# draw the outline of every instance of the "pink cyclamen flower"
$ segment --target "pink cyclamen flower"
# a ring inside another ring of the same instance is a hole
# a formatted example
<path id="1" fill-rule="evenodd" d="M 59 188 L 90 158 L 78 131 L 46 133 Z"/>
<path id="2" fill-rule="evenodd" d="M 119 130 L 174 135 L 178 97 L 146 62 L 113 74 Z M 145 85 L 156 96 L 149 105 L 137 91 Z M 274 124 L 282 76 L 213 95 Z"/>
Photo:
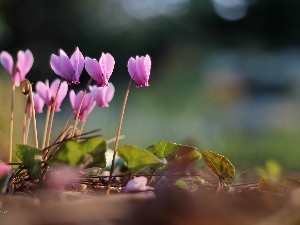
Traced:
<path id="1" fill-rule="evenodd" d="M 14 85 L 18 87 L 20 86 L 20 82 L 24 80 L 26 75 L 32 67 L 34 60 L 33 56 L 30 50 L 27 49 L 25 52 L 20 50 L 17 55 L 17 62 L 14 68 L 14 64 L 12 56 L 7 52 L 3 50 L 0 54 L 0 61 L 2 65 L 9 73 L 12 77 L 12 81 Z"/>
<path id="2" fill-rule="evenodd" d="M 90 91 L 91 94 L 94 99 L 99 107 L 109 107 L 109 104 L 108 104 L 112 99 L 114 95 L 115 89 L 114 85 L 110 82 L 109 81 L 108 86 L 100 87 L 95 86 L 97 85 L 91 86 L 89 87 Z"/>
<path id="3" fill-rule="evenodd" d="M 8 165 L 2 162 L 0 162 L 0 178 L 4 177 L 5 176 L 11 172 L 12 170 L 11 166 Z"/>
<path id="4" fill-rule="evenodd" d="M 37 93 L 45 103 L 48 106 L 53 106 L 55 99 L 58 87 L 59 87 L 59 83 L 62 82 L 58 79 L 55 79 L 51 84 L 49 88 L 49 81 L 47 80 L 46 79 L 45 83 L 38 81 L 36 85 L 36 91 Z M 58 94 L 55 107 L 55 112 L 58 112 L 62 109 L 60 109 L 61 104 L 67 93 L 68 89 L 68 85 L 66 81 L 63 81 L 58 92 Z"/>
<path id="5" fill-rule="evenodd" d="M 37 113 L 43 113 L 43 108 L 45 103 L 43 99 L 38 95 L 40 94 L 33 93 L 34 109 L 36 114 Z M 33 116 L 32 115 L 32 107 L 30 103 L 30 101 L 27 106 L 28 108 L 27 107 L 29 117 Z"/>
<path id="6" fill-rule="evenodd" d="M 113 71 L 114 67 L 115 61 L 112 55 L 108 53 L 104 54 L 103 52 L 101 58 L 100 56 L 99 63 L 96 59 L 92 59 L 88 57 L 85 58 L 85 68 L 89 75 L 96 81 L 98 86 L 103 87 L 101 86 L 106 86 L 108 85 L 108 81 Z"/>
<path id="7" fill-rule="evenodd" d="M 52 54 L 50 60 L 50 65 L 54 72 L 58 75 L 65 79 L 69 84 L 73 84 L 71 83 L 77 84 L 79 83 L 79 79 L 84 67 L 84 58 L 78 47 L 75 50 L 70 59 L 64 51 L 60 49 L 59 52 L 59 56 Z"/>
<path id="8" fill-rule="evenodd" d="M 87 93 L 84 98 L 82 105 L 80 109 L 79 118 L 80 121 L 85 121 L 87 117 L 92 111 L 94 108 L 96 104 L 91 94 L 92 93 Z M 83 91 L 79 91 L 77 95 L 75 94 L 74 90 L 71 90 L 69 94 L 70 101 L 75 117 L 76 117 L 78 110 L 79 109 L 83 94 Z"/>
<path id="9" fill-rule="evenodd" d="M 143 55 L 142 57 L 136 56 L 136 58 L 131 57 L 128 62 L 128 71 L 132 79 L 136 82 L 136 86 L 139 87 L 148 87 L 149 85 L 148 81 L 149 79 L 151 67 L 151 60 L 148 54 L 144 57 Z"/>
<path id="10" fill-rule="evenodd" d="M 71 187 L 74 182 L 79 175 L 79 170 L 80 169 L 72 167 L 63 165 L 62 166 L 58 166 L 54 168 L 51 169 L 51 173 L 47 176 L 49 176 L 47 180 L 46 185 L 50 188 L 55 189 L 59 189 L 64 188 Z"/>
<path id="11" fill-rule="evenodd" d="M 147 183 L 147 178 L 143 176 L 139 177 L 135 177 L 129 181 L 125 188 L 121 191 L 126 192 L 145 192 L 154 190 L 155 189 L 146 185 Z"/>

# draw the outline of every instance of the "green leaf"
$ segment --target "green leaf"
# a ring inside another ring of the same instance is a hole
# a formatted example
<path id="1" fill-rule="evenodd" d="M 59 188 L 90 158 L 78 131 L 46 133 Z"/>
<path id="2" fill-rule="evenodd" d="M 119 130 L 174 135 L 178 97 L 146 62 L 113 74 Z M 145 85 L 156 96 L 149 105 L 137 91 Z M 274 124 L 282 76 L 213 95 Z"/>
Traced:
<path id="1" fill-rule="evenodd" d="M 41 168 L 42 170 L 41 163 L 43 152 L 41 149 L 36 148 L 32 146 L 26 145 L 22 145 L 20 144 L 16 146 L 16 154 L 21 161 L 23 162 L 25 168 L 27 169 L 31 179 L 37 179 L 41 178 L 42 173 Z"/>
<path id="2" fill-rule="evenodd" d="M 107 142 L 106 141 L 102 139 L 102 141 L 91 154 L 91 155 L 93 158 L 93 162 L 88 165 L 87 167 L 96 167 L 105 168 L 106 166 L 106 158 L 105 154 L 108 148 Z"/>
<path id="3" fill-rule="evenodd" d="M 97 166 L 102 168 L 106 166 L 106 163 L 105 152 L 107 149 L 107 145 L 106 141 L 100 138 L 96 137 L 79 142 L 73 140 L 64 142 L 56 153 L 51 161 L 54 164 L 64 163 L 73 166 L 79 165 L 85 158 L 91 158 L 89 157 L 84 157 L 87 155 L 85 154 L 90 154 L 93 158 L 93 162 L 88 164 L 90 165 L 88 166 L 94 165 L 92 166 Z"/>
<path id="4" fill-rule="evenodd" d="M 162 165 L 164 162 L 158 158 L 150 152 L 147 151 L 132 145 L 124 145 L 117 149 L 119 157 L 124 159 L 132 173 L 134 173 L 147 166 L 155 166 Z"/>
<path id="5" fill-rule="evenodd" d="M 146 148 L 146 150 L 154 154 L 156 157 L 161 158 L 173 157 L 185 154 L 185 153 L 190 152 L 194 150 L 196 150 L 196 148 L 191 146 L 177 144 L 175 143 L 165 141 L 161 141 L 161 142 L 154 143 L 154 144 Z M 202 156 L 199 153 L 200 157 Z"/>
<path id="6" fill-rule="evenodd" d="M 235 173 L 235 169 L 231 162 L 225 157 L 211 151 L 205 150 L 201 150 L 201 153 L 204 159 L 206 166 L 216 175 L 221 179 L 228 181 L 232 178 Z"/>
<path id="7" fill-rule="evenodd" d="M 174 184 L 176 186 L 184 190 L 189 190 L 189 186 L 188 185 L 185 181 L 181 180 L 177 180 Z"/>
<path id="8" fill-rule="evenodd" d="M 280 177 L 282 170 L 281 166 L 274 160 L 270 159 L 269 158 L 266 162 L 266 169 L 270 177 L 270 178 L 274 179 L 272 178 L 278 179 Z"/>
<path id="9" fill-rule="evenodd" d="M 188 164 L 201 158 L 202 155 L 196 150 L 195 150 L 188 152 L 177 157 L 171 162 L 174 163 L 181 164 L 185 163 L 183 164 Z"/>

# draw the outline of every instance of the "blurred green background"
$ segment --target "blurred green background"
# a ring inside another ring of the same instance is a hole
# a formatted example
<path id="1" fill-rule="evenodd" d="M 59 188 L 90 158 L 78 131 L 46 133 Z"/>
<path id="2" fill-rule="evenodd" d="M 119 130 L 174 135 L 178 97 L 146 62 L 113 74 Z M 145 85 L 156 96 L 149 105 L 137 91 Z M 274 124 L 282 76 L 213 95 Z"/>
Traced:
<path id="1" fill-rule="evenodd" d="M 293 0 L 146 0 L 53 0 L 49 1 L 33 0 L 0 0 L 0 50 L 5 50 L 15 56 L 19 49 L 31 49 L 35 59 L 34 65 L 27 77 L 32 83 L 47 79 L 51 81 L 57 77 L 49 66 L 50 55 L 57 52 L 60 47 L 70 55 L 77 45 L 85 57 L 99 58 L 102 52 L 110 52 L 117 62 L 111 80 L 116 88 L 115 97 L 107 109 L 95 109 L 87 121 L 85 131 L 101 128 L 101 132 L 105 138 L 109 139 L 115 136 L 123 98 L 129 79 L 126 65 L 129 57 L 148 53 L 152 59 L 152 68 L 149 88 L 139 89 L 132 87 L 127 106 L 122 132 L 127 138 L 119 144 L 126 143 L 144 147 L 158 141 L 165 140 L 186 144 L 191 144 L 201 149 L 208 149 L 227 156 L 238 167 L 244 169 L 261 165 L 268 159 L 275 159 L 285 170 L 295 170 L 300 169 L 299 111 L 300 107 L 300 2 Z M 1 138 L 2 158 L 6 156 L 10 102 L 9 75 L 1 69 L 1 97 L 1 118 Z M 54 137 L 58 135 L 70 109 L 68 96 L 63 103 L 62 112 L 55 114 Z M 69 87 L 78 90 L 84 87 L 89 78 L 85 70 L 78 85 Z M 15 143 L 21 142 L 20 131 L 23 123 L 15 122 Z M 38 115 L 41 136 L 45 115 Z M 23 98 L 19 95 L 20 118 L 24 105 Z"/>

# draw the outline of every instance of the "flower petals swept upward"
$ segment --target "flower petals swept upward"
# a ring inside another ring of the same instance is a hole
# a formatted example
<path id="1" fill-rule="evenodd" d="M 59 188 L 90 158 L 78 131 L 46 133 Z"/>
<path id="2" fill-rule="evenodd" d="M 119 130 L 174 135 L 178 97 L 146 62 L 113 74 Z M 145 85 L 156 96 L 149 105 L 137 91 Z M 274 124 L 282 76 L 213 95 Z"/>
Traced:
<path id="1" fill-rule="evenodd" d="M 55 99 L 56 94 L 60 81 L 59 79 L 55 79 L 51 84 L 49 88 L 49 81 L 47 80 L 46 79 L 45 83 L 38 81 L 36 85 L 36 91 L 41 98 L 45 103 L 48 106 L 53 106 Z M 58 94 L 55 107 L 55 112 L 59 112 L 61 104 L 67 93 L 68 89 L 68 85 L 66 81 L 62 81 L 61 86 L 58 92 Z"/>
<path id="2" fill-rule="evenodd" d="M 151 60 L 148 54 L 145 56 L 141 56 L 143 57 L 136 56 L 136 58 L 131 57 L 128 62 L 128 71 L 132 79 L 136 82 L 136 86 L 139 87 L 148 87 L 149 85 L 148 81 L 150 76 L 151 64 Z"/>
<path id="3" fill-rule="evenodd" d="M 92 93 L 87 93 L 85 96 L 80 109 L 79 118 L 80 121 L 85 121 L 87 117 L 92 111 L 94 108 L 96 104 L 91 94 Z M 71 90 L 69 94 L 69 96 L 70 102 L 76 119 L 76 117 L 77 113 L 80 106 L 81 101 L 83 96 L 83 91 L 79 91 L 77 95 L 75 94 L 74 90 Z"/>
<path id="4" fill-rule="evenodd" d="M 24 80 L 27 74 L 31 68 L 33 64 L 34 60 L 33 56 L 30 50 L 27 49 L 24 53 L 22 50 L 18 51 L 16 64 L 14 69 L 14 64 L 12 56 L 7 52 L 3 50 L 0 54 L 0 61 L 3 66 L 9 73 L 12 77 L 12 81 L 15 86 L 20 86 L 20 82 Z"/>
<path id="5" fill-rule="evenodd" d="M 100 56 L 99 63 L 96 59 L 92 59 L 88 57 L 85 58 L 85 68 L 88 73 L 97 83 L 98 87 L 106 86 L 108 85 L 108 81 L 113 71 L 115 63 L 115 61 L 112 55 L 108 53 L 102 53 L 101 58 Z"/>
<path id="6" fill-rule="evenodd" d="M 60 49 L 59 51 L 59 55 L 52 54 L 50 60 L 50 65 L 54 72 L 58 75 L 65 79 L 69 84 L 73 84 L 71 83 L 77 84 L 79 83 L 79 79 L 84 67 L 84 58 L 78 47 L 75 50 L 70 59 L 64 51 Z"/>
<path id="7" fill-rule="evenodd" d="M 95 100 L 98 106 L 101 107 L 109 107 L 109 104 L 108 104 L 112 99 L 114 95 L 115 89 L 114 85 L 110 82 L 109 81 L 108 86 L 100 87 L 95 86 L 97 85 L 91 86 L 89 87 L 91 94 Z"/>
<path id="8" fill-rule="evenodd" d="M 18 58 L 16 65 L 16 69 L 17 67 L 19 71 L 20 81 L 20 82 L 24 80 L 26 75 L 29 71 L 31 68 L 33 64 L 34 59 L 32 54 L 30 50 L 26 50 L 25 52 L 23 51 L 19 51 L 17 55 L 18 57 Z"/>

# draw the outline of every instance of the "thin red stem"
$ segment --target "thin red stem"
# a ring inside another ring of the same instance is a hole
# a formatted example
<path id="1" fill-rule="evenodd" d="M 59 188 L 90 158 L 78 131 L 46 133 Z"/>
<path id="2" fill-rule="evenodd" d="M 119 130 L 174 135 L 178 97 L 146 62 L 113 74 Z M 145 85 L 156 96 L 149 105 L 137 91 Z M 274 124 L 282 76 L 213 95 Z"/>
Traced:
<path id="1" fill-rule="evenodd" d="M 16 85 L 12 84 L 12 100 L 11 107 L 10 124 L 10 131 L 9 148 L 9 154 L 8 161 L 11 162 L 12 160 L 12 149 L 13 131 L 13 127 L 14 111 L 14 106 L 15 90 L 15 86 Z"/>
<path id="2" fill-rule="evenodd" d="M 112 177 L 113 172 L 114 168 L 115 159 L 117 151 L 119 139 L 120 137 L 121 129 L 124 115 L 127 101 L 129 94 L 130 89 L 132 81 L 131 79 L 126 90 L 126 91 L 124 100 L 120 116 L 120 118 L 117 132 L 116 139 L 115 143 L 113 156 L 112 161 L 110 172 L 110 174 L 108 184 L 106 191 L 106 194 L 109 195 L 111 185 Z"/>
<path id="3" fill-rule="evenodd" d="M 49 145 L 51 134 L 53 122 L 55 110 L 57 100 L 59 91 L 60 88 L 63 80 L 61 78 L 59 85 L 57 89 L 56 94 L 53 105 L 51 107 L 51 113 L 49 122 L 49 126 L 46 142 L 46 148 Z"/>
<path id="4" fill-rule="evenodd" d="M 72 136 L 74 136 L 77 124 L 78 124 L 79 116 L 80 112 L 83 102 L 85 96 L 87 92 L 89 86 L 92 80 L 92 78 L 90 78 L 87 84 L 83 94 L 82 97 L 78 110 L 76 116 L 73 129 L 72 132 Z"/>

